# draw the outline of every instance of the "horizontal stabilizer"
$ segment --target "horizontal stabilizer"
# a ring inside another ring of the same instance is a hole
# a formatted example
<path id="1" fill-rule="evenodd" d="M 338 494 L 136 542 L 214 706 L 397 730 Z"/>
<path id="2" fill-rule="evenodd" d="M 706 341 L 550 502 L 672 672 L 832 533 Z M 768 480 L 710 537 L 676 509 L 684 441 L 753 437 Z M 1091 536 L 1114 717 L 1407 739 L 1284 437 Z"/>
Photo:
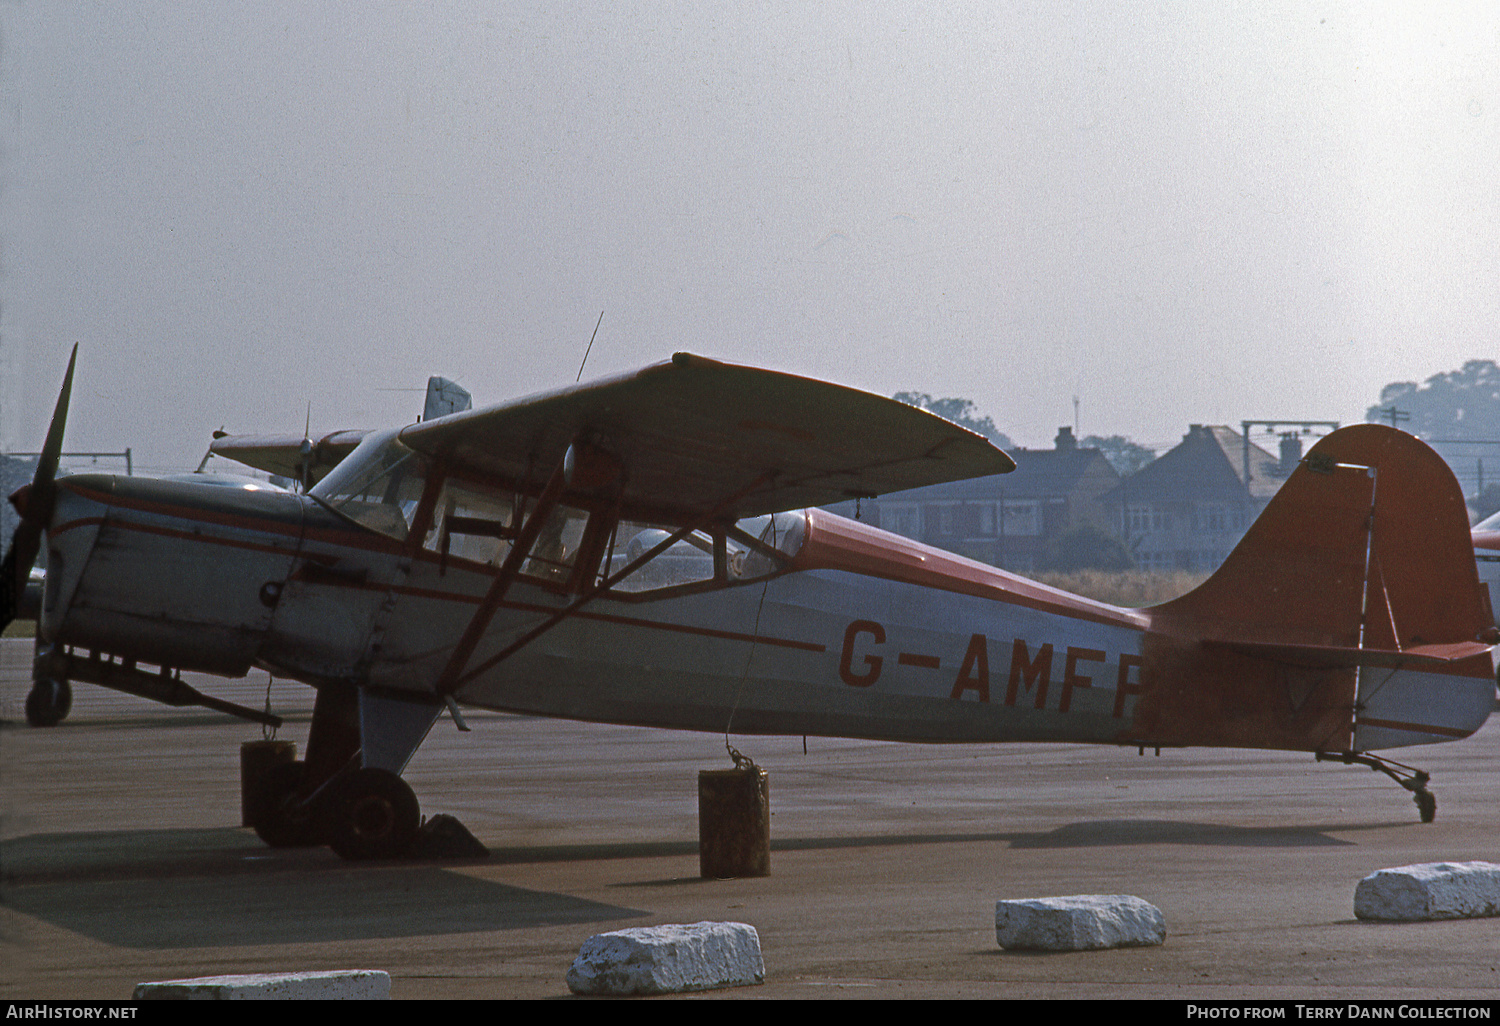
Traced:
<path id="1" fill-rule="evenodd" d="M 1284 644 L 1237 641 L 1224 642 L 1204 641 L 1203 644 L 1303 667 L 1325 669 L 1364 667 L 1402 668 L 1445 667 L 1460 661 L 1487 654 L 1493 646 L 1478 641 L 1414 646 L 1403 650 L 1377 649 L 1323 645 Z"/>

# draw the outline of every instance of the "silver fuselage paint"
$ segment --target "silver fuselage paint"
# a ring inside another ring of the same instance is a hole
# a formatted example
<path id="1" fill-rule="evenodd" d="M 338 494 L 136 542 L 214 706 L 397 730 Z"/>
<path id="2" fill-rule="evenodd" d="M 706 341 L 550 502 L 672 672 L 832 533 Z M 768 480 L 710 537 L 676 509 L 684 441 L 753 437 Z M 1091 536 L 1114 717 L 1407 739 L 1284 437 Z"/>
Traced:
<path id="1" fill-rule="evenodd" d="M 837 571 L 792 572 L 762 583 L 652 602 L 601 601 L 470 683 L 459 694 L 472 704 L 555 715 L 701 730 L 849 736 L 908 741 L 1114 740 L 1127 730 L 1135 697 L 1116 704 L 1120 654 L 1139 649 L 1139 632 L 1098 624 L 1076 624 L 1042 611 Z M 1014 651 L 1018 638 L 1034 663 L 1045 646 L 1051 645 L 1050 666 L 1011 688 Z M 1063 671 L 1068 648 L 1105 653 L 1099 660 L 1076 660 L 1064 712 Z M 526 611 L 514 610 L 515 631 L 526 621 Z"/>
<path id="2" fill-rule="evenodd" d="M 243 675 L 252 664 L 269 630 L 273 609 L 265 586 L 285 580 L 295 560 L 303 527 L 303 502 L 286 492 L 91 474 L 62 479 L 48 542 L 48 571 L 40 628 L 44 639 L 156 664 L 232 676 Z"/>
<path id="3" fill-rule="evenodd" d="M 1121 654 L 1139 651 L 1140 631 L 1074 620 L 1035 609 L 833 570 L 815 570 L 665 597 L 600 597 L 516 654 L 464 681 L 456 697 L 480 707 L 599 721 L 717 731 L 832 734 L 915 741 L 1116 740 L 1128 724 L 1135 696 L 1117 696 Z M 431 696 L 442 668 L 494 574 L 460 560 L 443 561 L 348 522 L 308 498 L 284 493 L 240 493 L 183 483 L 90 475 L 65 481 L 51 543 L 58 572 L 49 574 L 42 633 L 51 640 L 166 666 L 238 676 L 255 664 L 316 685 L 334 680 Z M 575 598 L 520 580 L 510 590 L 469 665 L 480 668 L 506 644 Z"/>

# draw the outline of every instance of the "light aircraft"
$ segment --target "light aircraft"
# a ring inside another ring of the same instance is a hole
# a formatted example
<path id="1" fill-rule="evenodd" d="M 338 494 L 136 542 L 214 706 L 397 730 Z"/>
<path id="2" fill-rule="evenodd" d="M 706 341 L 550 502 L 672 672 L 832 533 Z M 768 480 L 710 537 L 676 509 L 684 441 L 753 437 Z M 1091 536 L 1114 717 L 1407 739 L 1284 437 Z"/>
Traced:
<path id="1" fill-rule="evenodd" d="M 726 733 L 842 736 L 916 742 L 1089 742 L 1137 747 L 1208 746 L 1291 750 L 1382 771 L 1413 793 L 1424 821 L 1436 809 L 1427 774 L 1372 751 L 1466 738 L 1484 723 L 1493 706 L 1496 627 L 1476 570 L 1463 498 L 1447 466 L 1417 438 L 1381 425 L 1348 426 L 1316 444 L 1218 571 L 1196 591 L 1153 608 L 1128 609 L 1080 598 L 814 508 L 832 502 L 1013 469 L 1012 459 L 981 437 L 917 408 L 829 383 L 682 354 L 632 373 L 364 435 L 307 493 L 229 489 L 97 474 L 54 476 L 74 367 L 71 362 L 34 481 L 16 497 L 23 518 L 6 559 L 9 619 L 19 573 L 47 538 L 39 677 L 90 681 L 171 700 L 183 669 L 236 677 L 256 665 L 318 689 L 304 758 L 275 776 L 275 801 L 254 826 L 270 845 L 327 844 L 346 859 L 392 857 L 409 847 L 420 825 L 418 800 L 399 774 L 445 708 L 462 729 L 461 705 L 584 720 Z"/>

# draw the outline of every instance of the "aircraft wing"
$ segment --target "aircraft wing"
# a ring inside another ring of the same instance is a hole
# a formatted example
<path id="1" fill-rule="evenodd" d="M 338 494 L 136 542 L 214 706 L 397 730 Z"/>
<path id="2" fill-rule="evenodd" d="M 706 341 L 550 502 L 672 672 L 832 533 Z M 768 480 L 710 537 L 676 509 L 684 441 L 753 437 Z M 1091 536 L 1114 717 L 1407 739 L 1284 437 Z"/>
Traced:
<path id="1" fill-rule="evenodd" d="M 368 432 L 357 430 L 344 430 L 331 433 L 316 442 L 294 435 L 228 435 L 216 433 L 209 452 L 272 474 L 300 481 L 303 475 L 303 444 L 308 444 L 311 458 L 307 460 L 308 485 L 316 483 L 353 450 Z M 437 375 L 428 380 L 423 421 L 471 409 L 471 394 L 455 383 Z"/>
<path id="2" fill-rule="evenodd" d="M 679 353 L 666 362 L 621 376 L 549 392 L 408 427 L 401 432 L 402 442 L 459 472 L 516 486 L 539 486 L 575 439 L 586 439 L 621 460 L 625 471 L 621 514 L 631 519 L 672 521 L 716 510 L 725 517 L 746 517 L 1014 470 L 1014 460 L 981 436 L 914 406 L 826 382 Z"/>
<path id="3" fill-rule="evenodd" d="M 218 435 L 210 444 L 210 452 L 265 472 L 296 480 L 301 479 L 303 437 L 295 435 Z M 309 476 L 314 484 L 355 448 L 367 432 L 360 430 L 346 430 L 332 433 L 315 442 L 311 442 Z"/>

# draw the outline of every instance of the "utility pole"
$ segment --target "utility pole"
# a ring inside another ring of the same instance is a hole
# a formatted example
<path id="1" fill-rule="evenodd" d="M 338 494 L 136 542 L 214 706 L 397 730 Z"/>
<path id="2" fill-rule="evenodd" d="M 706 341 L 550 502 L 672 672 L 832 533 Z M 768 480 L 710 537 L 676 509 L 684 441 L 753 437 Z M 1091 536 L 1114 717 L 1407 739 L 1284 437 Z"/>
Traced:
<path id="1" fill-rule="evenodd" d="M 1423 440 L 1434 446 L 1443 445 L 1459 445 L 1500 446 L 1500 438 L 1429 438 Z M 1474 497 L 1478 498 L 1482 496 L 1485 488 L 1485 472 L 1483 456 L 1476 457 L 1477 483 Z M 1454 461 L 1449 460 L 1450 467 L 1455 467 Z M 1445 461 L 1449 458 L 1444 455 Z"/>
<path id="2" fill-rule="evenodd" d="M 127 476 L 133 476 L 133 459 L 131 447 L 119 452 L 63 452 L 59 454 L 60 458 L 91 458 L 97 463 L 98 458 L 123 458 L 126 464 Z M 19 458 L 33 458 L 41 456 L 40 452 L 11 452 L 9 456 Z"/>

